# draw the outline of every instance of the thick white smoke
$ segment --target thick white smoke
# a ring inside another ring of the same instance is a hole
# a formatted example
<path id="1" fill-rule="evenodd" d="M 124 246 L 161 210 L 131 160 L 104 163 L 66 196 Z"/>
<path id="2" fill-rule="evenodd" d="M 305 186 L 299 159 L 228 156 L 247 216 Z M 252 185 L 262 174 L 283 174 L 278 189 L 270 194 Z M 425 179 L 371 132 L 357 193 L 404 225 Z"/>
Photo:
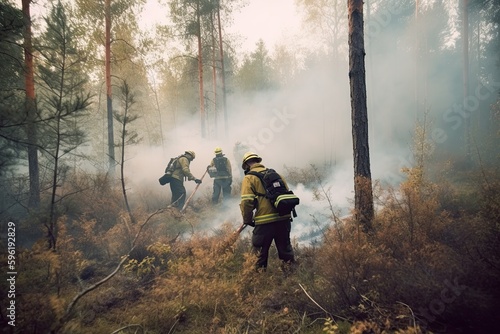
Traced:
<path id="1" fill-rule="evenodd" d="M 351 111 L 347 55 L 344 59 L 304 64 L 304 71 L 284 89 L 243 96 L 233 94 L 228 96 L 228 135 L 223 132 L 224 124 L 219 124 L 220 133 L 211 133 L 205 138 L 201 137 L 199 116 L 178 125 L 174 131 L 165 133 L 165 146 L 156 148 L 137 146 L 131 150 L 126 171 L 132 189 L 137 186 L 153 189 L 166 204 L 170 195 L 168 187 L 160 187 L 157 181 L 170 158 L 189 150 L 196 151 L 197 157 L 191 164 L 191 170 L 196 177 L 200 178 L 213 157 L 214 147 L 221 147 L 231 161 L 236 182 L 240 181 L 241 171 L 239 157 L 232 152 L 237 142 L 262 156 L 264 165 L 283 171 L 285 167 L 308 169 L 313 164 L 329 171 L 323 182 L 323 187 L 329 191 L 331 204 L 325 199 L 318 201 L 311 190 L 313 186 L 308 184 L 296 185 L 294 190 L 301 198 L 293 233 L 298 238 L 309 233 L 317 221 L 328 222 L 332 209 L 341 215 L 348 215 L 353 205 L 353 161 Z M 430 116 L 441 120 L 445 116 L 454 116 L 446 111 L 453 101 L 451 80 L 456 80 L 437 63 L 427 59 L 426 67 L 417 68 L 413 51 L 415 31 L 410 21 L 405 25 L 399 25 L 398 17 L 401 13 L 400 8 L 380 9 L 365 24 L 367 54 L 366 58 L 370 159 L 373 179 L 396 185 L 403 179 L 401 168 L 411 166 L 413 160 L 411 152 L 413 131 L 422 114 L 417 108 L 415 94 L 416 71 L 426 71 L 427 77 L 433 70 L 431 79 L 427 78 L 427 106 L 432 112 Z M 238 193 L 235 199 L 217 222 L 229 219 L 239 220 Z M 211 180 L 206 176 L 199 192 L 211 192 Z M 454 58 L 448 60 L 446 70 L 452 71 L 456 69 Z M 186 182 L 188 196 L 195 187 L 194 182 Z M 421 25 L 419 34 L 428 34 Z"/>

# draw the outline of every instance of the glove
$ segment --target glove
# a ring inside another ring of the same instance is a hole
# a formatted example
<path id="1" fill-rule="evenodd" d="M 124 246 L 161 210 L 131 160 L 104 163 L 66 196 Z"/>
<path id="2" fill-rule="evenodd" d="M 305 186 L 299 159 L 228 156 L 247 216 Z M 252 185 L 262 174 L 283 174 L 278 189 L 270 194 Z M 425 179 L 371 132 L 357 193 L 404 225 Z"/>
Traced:
<path id="1" fill-rule="evenodd" d="M 253 220 L 250 222 L 244 222 L 244 224 L 252 227 L 255 227 L 255 221 Z"/>
<path id="2" fill-rule="evenodd" d="M 199 179 L 196 179 L 194 180 L 196 184 L 200 184 L 203 182 Z"/>

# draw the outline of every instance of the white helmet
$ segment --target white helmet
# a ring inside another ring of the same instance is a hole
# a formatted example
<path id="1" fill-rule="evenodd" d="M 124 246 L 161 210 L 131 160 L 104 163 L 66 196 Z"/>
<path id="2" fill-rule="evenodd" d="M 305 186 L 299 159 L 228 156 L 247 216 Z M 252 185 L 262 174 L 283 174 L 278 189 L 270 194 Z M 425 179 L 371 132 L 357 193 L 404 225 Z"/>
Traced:
<path id="1" fill-rule="evenodd" d="M 251 152 L 248 152 L 244 154 L 242 161 L 242 169 L 246 169 L 247 162 L 250 160 L 256 160 L 256 162 L 260 163 L 262 160 L 262 158 L 255 153 Z"/>

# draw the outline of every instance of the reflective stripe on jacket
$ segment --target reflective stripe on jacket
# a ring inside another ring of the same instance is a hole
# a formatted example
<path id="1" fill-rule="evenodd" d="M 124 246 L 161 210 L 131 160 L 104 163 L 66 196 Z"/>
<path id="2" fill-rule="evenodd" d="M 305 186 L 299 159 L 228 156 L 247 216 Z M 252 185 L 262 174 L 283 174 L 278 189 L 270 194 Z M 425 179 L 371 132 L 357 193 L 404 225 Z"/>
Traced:
<path id="1" fill-rule="evenodd" d="M 240 207 L 244 224 L 251 224 L 253 219 L 256 225 L 269 223 L 284 220 L 288 220 L 292 217 L 290 214 L 282 216 L 279 216 L 278 212 L 273 206 L 271 202 L 261 194 L 265 194 L 265 189 L 258 176 L 246 174 L 243 179 L 241 189 L 241 198 Z M 261 172 L 267 169 L 261 164 L 255 164 L 251 167 L 250 171 Z"/>

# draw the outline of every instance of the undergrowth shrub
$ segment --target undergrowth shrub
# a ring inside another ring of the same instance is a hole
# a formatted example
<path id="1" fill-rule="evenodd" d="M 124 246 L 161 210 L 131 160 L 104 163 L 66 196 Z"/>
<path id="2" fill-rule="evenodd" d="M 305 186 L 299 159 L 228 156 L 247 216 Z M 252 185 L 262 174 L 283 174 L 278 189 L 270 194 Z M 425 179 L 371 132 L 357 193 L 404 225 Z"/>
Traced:
<path id="1" fill-rule="evenodd" d="M 56 312 L 53 301 L 50 297 L 61 291 L 61 284 L 66 283 L 60 280 L 61 261 L 57 254 L 47 250 L 44 242 L 39 242 L 33 246 L 33 250 L 28 250 L 18 251 L 17 264 L 17 270 L 19 274 L 16 278 L 16 328 L 26 332 L 33 331 L 49 332 L 53 322 L 56 317 Z"/>
<path id="2" fill-rule="evenodd" d="M 283 173 L 286 180 L 289 185 L 303 184 L 306 185 L 316 185 L 318 178 L 324 179 L 329 172 L 325 169 L 320 169 L 316 166 L 312 165 L 310 169 L 302 168 L 291 167 L 285 166 Z"/>
<path id="3" fill-rule="evenodd" d="M 478 202 L 483 202 L 485 210 L 464 210 L 457 216 L 444 209 L 441 202 L 443 189 L 424 178 L 420 169 L 407 170 L 408 179 L 397 190 L 389 189 L 376 197 L 381 201 L 374 225 L 374 232 L 370 234 L 362 233 L 356 223 L 348 220 L 330 227 L 325 234 L 325 238 L 316 258 L 319 277 L 313 291 L 319 303 L 331 313 L 351 321 L 369 319 L 379 327 L 375 332 L 410 326 L 410 330 L 442 330 L 442 324 L 454 323 L 458 327 L 487 328 L 488 318 L 499 312 L 487 311 L 488 316 L 480 315 L 487 310 L 494 310 L 497 305 L 499 276 L 498 256 L 499 252 L 498 195 L 491 189 L 499 186 L 493 181 L 486 186 L 470 189 Z"/>
<path id="4" fill-rule="evenodd" d="M 75 247 L 74 238 L 67 233 L 66 223 L 64 223 L 65 217 L 62 217 L 58 223 L 60 227 L 59 232 L 58 252 L 47 249 L 45 241 L 41 240 L 30 249 L 20 251 L 18 259 L 18 270 L 19 274 L 16 280 L 16 288 L 23 293 L 16 294 L 16 304 L 20 306 L 17 313 L 17 326 L 23 333 L 31 329 L 35 332 L 50 332 L 54 323 L 63 313 L 70 295 L 76 292 L 81 281 L 80 276 L 81 269 L 88 263 L 82 252 Z"/>
<path id="5" fill-rule="evenodd" d="M 331 333 L 418 333 L 443 331 L 451 324 L 479 332 L 493 332 L 484 324 L 481 328 L 477 323 L 492 324 L 499 310 L 500 244 L 500 184 L 493 171 L 467 188 L 466 195 L 445 183 L 431 183 L 419 169 L 407 170 L 408 179 L 397 189 L 377 188 L 378 208 L 373 233 L 367 234 L 351 219 L 341 220 L 332 210 L 331 225 L 324 233 L 322 242 L 306 246 L 293 245 L 299 263 L 292 274 L 282 272 L 275 248 L 271 248 L 268 271 L 259 273 L 254 270 L 255 259 L 247 231 L 239 236 L 234 234 L 234 225 L 226 221 L 213 230 L 207 220 L 217 216 L 217 209 L 211 206 L 209 196 L 193 201 L 183 216 L 173 209 L 165 209 L 142 226 L 150 214 L 136 205 L 133 211 L 136 222 L 131 222 L 120 195 L 101 182 L 88 180 L 90 188 L 75 195 L 67 204 L 75 212 L 60 216 L 58 250 L 48 252 L 42 239 L 29 249 L 19 251 L 20 274 L 16 283 L 20 292 L 19 325 L 23 332 L 49 332 L 76 294 L 110 274 L 123 256 L 129 253 L 135 239 L 135 247 L 121 270 L 110 281 L 81 298 L 69 320 L 62 326 L 61 333 L 112 333 L 123 327 L 130 331 L 154 333 Z M 298 182 L 312 180 L 318 184 L 319 172 L 314 169 L 290 177 Z M 318 199 L 329 201 L 329 192 L 320 187 L 315 189 Z M 474 198 L 479 207 L 463 208 L 461 203 L 467 198 Z"/>
<path id="6" fill-rule="evenodd" d="M 168 270 L 158 272 L 151 287 L 146 289 L 144 298 L 148 300 L 149 312 L 140 312 L 136 310 L 144 309 L 144 305 L 137 305 L 133 314 L 140 314 L 141 322 L 146 327 L 158 332 L 176 331 L 190 333 L 260 333 L 264 332 L 287 333 L 310 324 L 310 319 L 298 310 L 304 309 L 306 298 L 299 288 L 298 281 L 291 277 L 286 278 L 279 268 L 279 264 L 275 256 L 270 261 L 270 269 L 264 273 L 257 273 L 254 266 L 256 258 L 249 248 L 249 239 L 235 236 L 233 226 L 227 222 L 213 236 L 207 237 L 200 234 L 194 234 L 187 240 L 179 240 L 171 244 L 169 261 L 163 264 Z M 289 284 L 283 285 L 286 279 Z"/>
<path id="7" fill-rule="evenodd" d="M 66 182 L 61 189 L 61 193 L 73 195 L 67 197 L 64 202 L 65 210 L 70 219 L 75 219 L 82 217 L 86 220 L 95 220 L 96 224 L 95 228 L 100 231 L 105 231 L 113 227 L 116 223 L 116 218 L 125 208 L 123 200 L 123 196 L 117 184 L 113 184 L 113 179 L 107 174 L 89 174 L 81 172 L 73 174 L 70 182 Z"/>

